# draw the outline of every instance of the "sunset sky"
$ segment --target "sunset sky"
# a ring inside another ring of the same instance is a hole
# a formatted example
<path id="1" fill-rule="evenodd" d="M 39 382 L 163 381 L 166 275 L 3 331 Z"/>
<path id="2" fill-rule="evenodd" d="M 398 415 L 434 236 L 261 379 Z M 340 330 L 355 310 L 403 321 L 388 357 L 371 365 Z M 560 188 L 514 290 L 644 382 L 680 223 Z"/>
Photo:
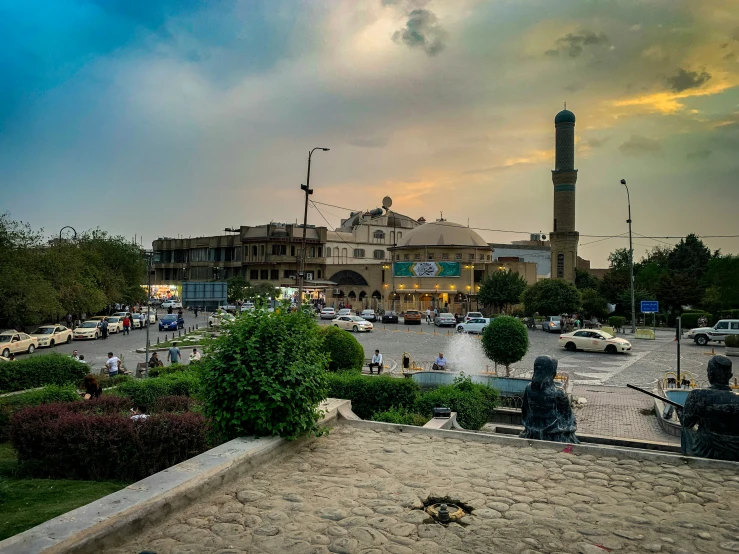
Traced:
<path id="1" fill-rule="evenodd" d="M 99 227 L 128 236 L 143 236 L 145 246 L 159 236 L 220 234 L 225 227 L 301 220 L 307 153 L 314 145 L 332 148 L 314 155 L 311 179 L 314 200 L 355 210 L 378 208 L 384 195 L 392 196 L 397 212 L 429 220 L 439 217 L 478 228 L 520 231 L 525 234 L 479 231 L 489 242 L 505 242 L 552 230 L 553 117 L 565 103 L 577 116 L 577 227 L 582 235 L 618 235 L 627 232 L 624 177 L 630 185 L 637 257 L 659 242 L 637 236 L 739 235 L 739 0 L 292 0 L 0 0 L 0 31 L 6 44 L 0 57 L 0 210 L 53 234 L 66 224 L 81 230 Z M 605 268 L 609 251 L 629 245 L 625 237 L 601 241 L 582 236 L 580 255 Z M 708 239 L 710 248 L 739 253 L 739 238 Z M 349 214 L 340 208 L 319 206 L 332 227 Z M 309 209 L 309 224 L 326 225 L 316 208 Z"/>

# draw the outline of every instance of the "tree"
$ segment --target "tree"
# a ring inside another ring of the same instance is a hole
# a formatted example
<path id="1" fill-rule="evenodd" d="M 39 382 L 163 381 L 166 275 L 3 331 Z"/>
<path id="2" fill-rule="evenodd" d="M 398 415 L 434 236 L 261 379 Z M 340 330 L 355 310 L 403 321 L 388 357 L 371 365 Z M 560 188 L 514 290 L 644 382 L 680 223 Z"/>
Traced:
<path id="1" fill-rule="evenodd" d="M 586 316 L 600 318 L 608 315 L 608 309 L 607 302 L 600 294 L 597 290 L 591 289 L 587 289 L 581 292 L 582 304 L 582 308 Z"/>
<path id="2" fill-rule="evenodd" d="M 602 281 L 586 270 L 582 270 L 575 268 L 575 285 L 578 290 L 582 291 L 590 289 L 595 290 L 599 290 Z"/>
<path id="3" fill-rule="evenodd" d="M 713 257 L 709 263 L 705 278 L 705 281 L 709 284 L 709 288 L 704 296 L 717 310 L 729 309 L 739 307 L 739 256 L 731 255 Z"/>
<path id="4" fill-rule="evenodd" d="M 709 263 L 718 253 L 712 254 L 710 250 L 695 234 L 689 234 L 685 239 L 681 239 L 670 254 L 668 260 L 668 267 L 671 271 L 685 275 L 697 281 L 701 279 L 708 268 Z"/>
<path id="5" fill-rule="evenodd" d="M 360 343 L 349 332 L 334 326 L 327 326 L 322 328 L 322 332 L 324 337 L 324 350 L 329 356 L 329 363 L 328 370 L 333 372 L 342 371 L 354 371 L 360 373 L 364 364 L 364 349 Z"/>
<path id="6" fill-rule="evenodd" d="M 274 286 L 269 283 L 264 282 L 250 287 L 246 290 L 246 298 L 250 300 L 264 302 L 268 301 L 269 298 L 276 299 L 279 297 L 280 293 Z"/>
<path id="7" fill-rule="evenodd" d="M 506 366 L 506 377 L 510 376 L 510 365 L 519 361 L 525 356 L 529 346 L 528 330 L 520 319 L 509 316 L 501 316 L 493 319 L 483 332 L 482 341 L 483 349 L 487 357 L 496 363 Z"/>
<path id="8" fill-rule="evenodd" d="M 497 271 L 489 275 L 483 282 L 478 293 L 478 299 L 486 306 L 492 306 L 497 314 L 501 308 L 508 304 L 514 304 L 519 303 L 522 294 L 526 288 L 527 284 L 525 279 L 515 272 L 509 269 L 504 271 Z"/>
<path id="9" fill-rule="evenodd" d="M 243 300 L 247 294 L 247 290 L 251 284 L 240 277 L 232 277 L 227 282 L 227 298 L 229 303 L 234 303 Z"/>
<path id="10" fill-rule="evenodd" d="M 684 273 L 673 273 L 671 272 L 664 275 L 660 280 L 657 290 L 657 298 L 663 307 L 668 310 L 677 311 L 681 311 L 682 306 L 698 304 L 702 299 L 704 295 L 704 291 L 697 280 Z"/>
<path id="11" fill-rule="evenodd" d="M 564 313 L 570 313 L 578 311 L 581 305 L 581 299 L 580 294 L 573 284 L 563 280 L 557 279 L 544 279 L 527 288 L 522 297 L 527 315 L 537 313 L 544 315 L 556 315 Z"/>

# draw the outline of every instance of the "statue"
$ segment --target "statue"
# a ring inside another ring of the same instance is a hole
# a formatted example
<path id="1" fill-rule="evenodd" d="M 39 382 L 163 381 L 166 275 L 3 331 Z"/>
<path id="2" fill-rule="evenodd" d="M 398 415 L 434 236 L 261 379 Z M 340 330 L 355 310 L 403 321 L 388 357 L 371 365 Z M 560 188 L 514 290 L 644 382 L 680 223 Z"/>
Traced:
<path id="1" fill-rule="evenodd" d="M 557 360 L 549 356 L 538 356 L 534 364 L 534 373 L 532 381 L 526 388 L 523 398 L 522 411 L 522 421 L 525 429 L 520 433 L 520 437 L 525 438 L 577 444 L 580 442 L 575 435 L 576 427 L 576 419 L 572 411 L 571 404 L 565 392 L 554 385 L 554 380 L 557 370 Z"/>
<path id="2" fill-rule="evenodd" d="M 739 461 L 739 395 L 733 393 L 729 385 L 732 374 L 732 361 L 724 356 L 716 355 L 708 363 L 707 371 L 710 388 L 693 390 L 689 393 L 684 406 L 677 411 L 682 425 L 681 446 L 684 454 L 708 458 L 732 461 Z"/>

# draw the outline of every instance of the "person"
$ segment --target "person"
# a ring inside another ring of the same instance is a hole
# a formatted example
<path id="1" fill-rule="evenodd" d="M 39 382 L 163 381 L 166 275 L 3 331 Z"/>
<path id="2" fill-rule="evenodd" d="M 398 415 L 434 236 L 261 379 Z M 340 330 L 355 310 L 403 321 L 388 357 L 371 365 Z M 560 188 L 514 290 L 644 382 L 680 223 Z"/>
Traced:
<path id="1" fill-rule="evenodd" d="M 123 334 L 127 336 L 130 332 L 131 322 L 130 316 L 126 315 L 123 320 Z"/>
<path id="2" fill-rule="evenodd" d="M 66 326 L 67 328 L 72 329 L 72 317 L 71 313 L 68 313 L 66 317 Z"/>
<path id="3" fill-rule="evenodd" d="M 183 311 L 181 307 L 178 311 L 178 318 L 183 318 Z"/>
<path id="4" fill-rule="evenodd" d="M 199 307 L 197 306 L 195 306 L 193 310 L 194 315 L 197 319 Z"/>
<path id="5" fill-rule="evenodd" d="M 103 320 L 100 325 L 102 337 L 103 339 L 107 339 L 108 337 L 108 324 L 107 320 Z"/>
<path id="6" fill-rule="evenodd" d="M 430 308 L 427 308 L 426 313 L 426 320 L 427 324 L 430 324 L 431 320 L 431 312 Z"/>
<path id="7" fill-rule="evenodd" d="M 201 356 L 200 352 L 197 351 L 197 348 L 193 348 L 193 349 L 189 357 L 189 360 L 192 364 L 192 362 L 196 362 L 201 360 Z"/>
<path id="8" fill-rule="evenodd" d="M 383 359 L 382 355 L 378 349 L 376 349 L 374 354 L 369 365 L 370 374 L 373 374 L 373 368 L 377 367 L 378 371 L 378 375 L 380 374 L 383 368 Z"/>
<path id="9" fill-rule="evenodd" d="M 79 361 L 84 363 L 88 363 L 85 360 L 85 359 L 84 355 L 80 354 L 79 357 Z"/>
<path id="10" fill-rule="evenodd" d="M 9 353 L 8 360 L 11 361 L 15 361 L 15 354 L 13 353 Z"/>
<path id="11" fill-rule="evenodd" d="M 130 419 L 134 421 L 139 421 L 147 419 L 149 417 L 148 414 L 142 413 L 143 412 L 141 408 L 136 408 L 138 409 L 131 408 L 130 410 L 131 414 Z"/>
<path id="12" fill-rule="evenodd" d="M 434 319 L 438 316 L 438 309 L 436 308 L 435 307 L 433 311 Z"/>
<path id="13" fill-rule="evenodd" d="M 178 347 L 177 346 L 177 342 L 173 342 L 171 347 L 168 352 L 168 361 L 172 364 L 179 363 L 181 355 Z"/>
<path id="14" fill-rule="evenodd" d="M 443 353 L 440 352 L 434 363 L 432 367 L 433 370 L 445 370 L 446 366 L 447 360 L 444 358 Z"/>
<path id="15" fill-rule="evenodd" d="M 94 398 L 99 398 L 102 393 L 102 389 L 96 379 L 93 375 L 88 375 L 84 378 L 83 385 L 85 391 L 84 395 L 84 399 L 87 400 Z"/>
<path id="16" fill-rule="evenodd" d="M 105 365 L 108 371 L 109 376 L 112 377 L 118 375 L 119 369 L 119 365 L 120 361 L 118 357 L 114 356 L 113 352 L 108 352 L 108 359 Z"/>
<path id="17" fill-rule="evenodd" d="M 173 310 L 171 306 L 171 305 L 167 308 L 167 312 L 170 316 L 173 312 Z"/>
<path id="18" fill-rule="evenodd" d="M 149 368 L 162 367 L 163 365 L 162 361 L 158 358 L 158 356 L 157 352 L 153 352 L 149 360 L 148 365 Z"/>
<path id="19" fill-rule="evenodd" d="M 79 355 L 78 350 L 75 349 L 71 355 L 71 358 L 77 361 L 79 361 Z"/>

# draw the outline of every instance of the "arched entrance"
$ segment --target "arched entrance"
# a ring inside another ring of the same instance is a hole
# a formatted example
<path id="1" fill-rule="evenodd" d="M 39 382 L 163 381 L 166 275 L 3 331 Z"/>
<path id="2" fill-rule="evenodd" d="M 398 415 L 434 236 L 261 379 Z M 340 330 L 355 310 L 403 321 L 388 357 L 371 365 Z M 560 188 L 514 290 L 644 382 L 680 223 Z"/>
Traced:
<path id="1" fill-rule="evenodd" d="M 382 297 L 380 292 L 376 290 L 372 293 L 371 297 L 372 299 L 372 308 L 377 310 L 380 306 Z"/>

